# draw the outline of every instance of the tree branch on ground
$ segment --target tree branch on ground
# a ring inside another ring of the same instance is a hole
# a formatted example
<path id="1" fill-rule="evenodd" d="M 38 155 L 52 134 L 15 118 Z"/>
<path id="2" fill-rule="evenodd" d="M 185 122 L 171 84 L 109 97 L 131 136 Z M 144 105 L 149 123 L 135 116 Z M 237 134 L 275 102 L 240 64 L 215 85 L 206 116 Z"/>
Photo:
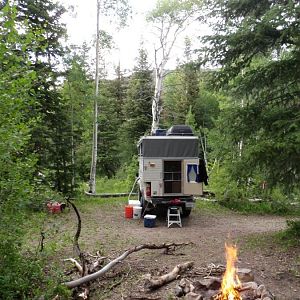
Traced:
<path id="1" fill-rule="evenodd" d="M 137 246 L 134 247 L 127 250 L 121 255 L 115 259 L 110 262 L 105 266 L 103 268 L 96 272 L 82 277 L 69 282 L 65 282 L 64 285 L 69 288 L 74 288 L 79 286 L 83 284 L 96 279 L 102 276 L 110 270 L 119 263 L 123 261 L 126 257 L 135 252 L 137 252 L 146 249 L 165 249 L 165 253 L 169 253 L 169 251 L 174 250 L 174 248 L 182 246 L 190 245 L 192 243 L 164 243 L 159 245 L 153 244 L 144 244 Z"/>
<path id="2" fill-rule="evenodd" d="M 194 263 L 195 262 L 185 262 L 187 263 L 179 264 L 170 272 L 166 274 L 156 278 L 150 278 L 146 279 L 144 286 L 149 289 L 156 289 L 174 280 L 181 274 L 192 267 Z"/>

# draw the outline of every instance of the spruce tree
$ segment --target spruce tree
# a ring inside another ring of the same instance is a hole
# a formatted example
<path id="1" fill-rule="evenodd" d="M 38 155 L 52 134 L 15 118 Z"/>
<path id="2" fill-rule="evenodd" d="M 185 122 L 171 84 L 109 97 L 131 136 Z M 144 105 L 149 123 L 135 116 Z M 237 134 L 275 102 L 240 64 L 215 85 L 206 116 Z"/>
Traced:
<path id="1" fill-rule="evenodd" d="M 151 114 L 151 110 L 153 90 L 153 76 L 148 61 L 147 53 L 144 49 L 140 49 L 136 65 L 132 76 L 130 79 L 128 87 L 126 100 L 123 109 L 125 121 L 122 127 L 122 143 L 121 147 L 125 160 L 130 160 L 131 156 L 136 153 L 136 144 L 139 138 L 145 134 L 145 133 L 150 131 L 152 118 Z"/>

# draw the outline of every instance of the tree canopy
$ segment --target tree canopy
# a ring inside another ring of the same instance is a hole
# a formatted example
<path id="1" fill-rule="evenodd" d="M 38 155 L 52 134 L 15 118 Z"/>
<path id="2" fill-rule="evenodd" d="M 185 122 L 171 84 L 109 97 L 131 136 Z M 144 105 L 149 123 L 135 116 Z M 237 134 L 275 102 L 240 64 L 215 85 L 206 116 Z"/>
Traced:
<path id="1" fill-rule="evenodd" d="M 299 159 L 299 127 L 300 83 L 299 85 L 300 45 L 299 41 L 300 31 L 299 15 L 300 11 L 299 4 L 295 1 L 224 1 L 220 0 L 215 2 L 209 15 L 219 21 L 214 26 L 215 31 L 213 35 L 205 37 L 206 46 L 203 50 L 207 55 L 202 57 L 204 61 L 208 61 L 221 69 L 214 73 L 214 87 L 229 91 L 235 105 L 230 107 L 230 118 L 236 121 L 226 125 L 227 134 L 232 136 L 236 142 L 243 140 L 243 154 L 241 158 L 245 165 L 249 166 L 249 175 L 256 167 L 265 170 L 265 175 L 272 184 L 283 183 L 292 186 L 298 182 L 300 168 Z M 209 1 L 206 6 L 211 8 Z"/>

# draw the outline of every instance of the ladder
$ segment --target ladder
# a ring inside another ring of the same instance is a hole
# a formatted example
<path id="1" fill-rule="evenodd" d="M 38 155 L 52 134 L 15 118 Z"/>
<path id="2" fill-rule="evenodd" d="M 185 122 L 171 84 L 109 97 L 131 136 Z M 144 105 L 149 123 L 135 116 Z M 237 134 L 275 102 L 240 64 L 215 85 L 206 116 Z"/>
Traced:
<path id="1" fill-rule="evenodd" d="M 178 207 L 170 207 L 169 206 L 167 215 L 168 229 L 172 224 L 176 224 L 180 227 L 182 227 L 181 219 L 180 214 L 180 208 Z"/>

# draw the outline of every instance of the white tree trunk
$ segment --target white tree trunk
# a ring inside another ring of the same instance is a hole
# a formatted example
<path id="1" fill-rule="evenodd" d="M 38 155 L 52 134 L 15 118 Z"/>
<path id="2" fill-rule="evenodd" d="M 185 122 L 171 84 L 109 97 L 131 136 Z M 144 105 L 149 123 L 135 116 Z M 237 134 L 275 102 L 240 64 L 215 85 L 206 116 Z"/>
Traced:
<path id="1" fill-rule="evenodd" d="M 90 171 L 89 192 L 93 194 L 95 194 L 96 190 L 96 174 L 97 158 L 98 128 L 98 105 L 97 100 L 99 92 L 99 27 L 100 5 L 100 0 L 97 0 L 97 25 L 96 46 L 96 65 L 95 84 L 95 88 L 94 109 L 93 132 L 93 137 L 92 156 L 91 167 Z"/>
<path id="2" fill-rule="evenodd" d="M 240 157 L 242 156 L 243 146 L 243 139 L 242 139 L 238 142 L 238 146 L 239 156 Z M 241 103 L 241 107 L 244 108 L 244 100 L 242 97 Z M 242 73 L 243 75 L 243 72 Z"/>
<path id="3" fill-rule="evenodd" d="M 170 57 L 171 52 L 178 37 L 180 33 L 184 31 L 189 24 L 188 21 L 192 16 L 192 12 L 187 11 L 183 11 L 183 17 L 180 11 L 171 11 L 169 12 L 169 16 L 164 15 L 156 17 L 153 17 L 153 21 L 156 25 L 155 27 L 158 31 L 158 42 L 157 46 L 155 50 L 155 89 L 153 98 L 152 103 L 152 121 L 151 132 L 154 133 L 157 128 L 159 128 L 160 115 L 162 110 L 161 95 L 163 84 L 164 73 L 165 67 Z"/>
<path id="4" fill-rule="evenodd" d="M 162 87 L 163 77 L 161 73 L 164 70 L 158 70 L 156 69 L 155 83 L 155 87 L 154 94 L 152 102 L 152 121 L 151 132 L 153 133 L 159 128 L 159 124 L 161 109 L 161 95 Z"/>

